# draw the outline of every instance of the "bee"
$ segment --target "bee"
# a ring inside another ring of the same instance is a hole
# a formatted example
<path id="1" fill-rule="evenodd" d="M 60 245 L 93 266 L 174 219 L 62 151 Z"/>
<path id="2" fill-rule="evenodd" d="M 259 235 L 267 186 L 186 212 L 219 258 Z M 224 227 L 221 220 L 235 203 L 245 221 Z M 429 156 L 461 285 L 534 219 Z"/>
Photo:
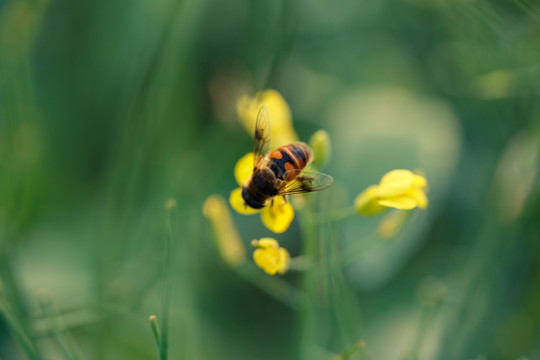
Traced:
<path id="1" fill-rule="evenodd" d="M 313 158 L 313 152 L 307 144 L 300 142 L 283 146 L 271 151 L 271 129 L 270 120 L 267 108 L 263 106 L 259 111 L 254 134 L 254 157 L 253 172 L 242 188 L 242 194 L 245 204 L 255 209 L 261 209 L 266 205 L 268 200 L 276 196 L 304 193 L 322 190 L 331 185 L 333 178 L 329 175 L 313 171 L 307 171 L 303 170 Z"/>

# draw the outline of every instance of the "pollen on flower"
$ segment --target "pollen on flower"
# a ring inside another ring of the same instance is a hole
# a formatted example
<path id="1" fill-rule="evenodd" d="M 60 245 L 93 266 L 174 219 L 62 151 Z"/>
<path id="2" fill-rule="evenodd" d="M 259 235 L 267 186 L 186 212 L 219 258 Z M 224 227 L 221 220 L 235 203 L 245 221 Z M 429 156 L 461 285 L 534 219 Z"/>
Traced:
<path id="1" fill-rule="evenodd" d="M 259 240 L 252 240 L 251 245 L 257 248 L 253 254 L 254 262 L 269 275 L 275 275 L 276 273 L 283 274 L 288 270 L 290 261 L 290 256 L 287 250 L 280 247 L 278 242 L 272 238 L 262 238 Z"/>

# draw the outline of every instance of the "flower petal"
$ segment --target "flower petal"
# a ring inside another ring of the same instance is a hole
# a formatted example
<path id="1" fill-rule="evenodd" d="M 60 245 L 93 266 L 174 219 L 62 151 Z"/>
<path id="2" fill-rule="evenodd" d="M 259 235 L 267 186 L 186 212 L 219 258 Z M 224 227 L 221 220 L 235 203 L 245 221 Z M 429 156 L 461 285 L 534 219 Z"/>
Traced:
<path id="1" fill-rule="evenodd" d="M 265 248 L 268 247 L 279 247 L 279 243 L 275 239 L 271 238 L 262 238 L 259 240 L 253 240 L 251 243 L 252 246 L 257 247 Z"/>
<path id="2" fill-rule="evenodd" d="M 272 238 L 262 238 L 259 240 L 253 240 L 251 244 L 259 249 L 254 251 L 253 256 L 256 265 L 262 269 L 267 273 L 274 276 L 277 273 L 284 274 L 288 269 L 290 261 L 290 256 L 287 250 L 283 248 L 281 248 L 276 240 Z"/>
<path id="3" fill-rule="evenodd" d="M 409 210 L 414 208 L 418 205 L 417 201 L 413 198 L 409 196 L 399 196 L 397 197 L 381 199 L 377 203 L 383 206 L 390 207 L 403 210 Z"/>
<path id="4" fill-rule="evenodd" d="M 253 254 L 253 258 L 256 265 L 265 271 L 268 275 L 273 275 L 277 273 L 279 269 L 279 262 L 280 252 L 278 248 L 272 247 L 268 247 L 266 248 L 260 248 L 255 250 Z"/>
<path id="5" fill-rule="evenodd" d="M 273 199 L 273 204 L 268 204 L 261 212 L 261 219 L 263 223 L 267 228 L 275 233 L 281 233 L 287 230 L 290 224 L 294 218 L 294 211 L 292 205 L 288 202 L 282 197 L 277 197 Z"/>
<path id="6" fill-rule="evenodd" d="M 231 193 L 229 197 L 229 202 L 232 208 L 236 211 L 241 214 L 247 215 L 251 215 L 256 213 L 260 211 L 261 210 L 255 209 L 254 209 L 245 204 L 244 200 L 241 194 L 242 192 L 242 188 L 235 188 Z"/>
<path id="7" fill-rule="evenodd" d="M 377 185 L 372 185 L 367 188 L 355 198 L 354 205 L 357 212 L 364 215 L 375 215 L 387 209 L 383 206 L 379 205 L 377 197 Z"/>
<path id="8" fill-rule="evenodd" d="M 427 187 L 427 181 L 425 177 L 421 175 L 417 174 L 414 174 L 413 186 L 416 187 L 420 188 L 424 188 Z"/>
<path id="9" fill-rule="evenodd" d="M 404 193 L 412 187 L 415 176 L 411 171 L 403 169 L 397 169 L 389 172 L 383 176 L 379 184 L 378 191 L 378 196 L 383 197 L 390 197 L 402 194 Z"/>
<path id="10" fill-rule="evenodd" d="M 253 171 L 254 157 L 253 152 L 248 153 L 238 160 L 234 168 L 234 175 L 238 185 L 243 186 L 247 182 Z"/>
<path id="11" fill-rule="evenodd" d="M 425 193 L 422 189 L 416 188 L 412 188 L 408 193 L 411 197 L 415 199 L 419 208 L 424 209 L 427 207 L 428 203 L 428 199 Z"/>
<path id="12" fill-rule="evenodd" d="M 280 255 L 279 260 L 277 266 L 277 270 L 279 274 L 283 274 L 288 270 L 290 262 L 290 256 L 288 251 L 284 248 L 280 248 L 279 251 L 280 251 Z"/>

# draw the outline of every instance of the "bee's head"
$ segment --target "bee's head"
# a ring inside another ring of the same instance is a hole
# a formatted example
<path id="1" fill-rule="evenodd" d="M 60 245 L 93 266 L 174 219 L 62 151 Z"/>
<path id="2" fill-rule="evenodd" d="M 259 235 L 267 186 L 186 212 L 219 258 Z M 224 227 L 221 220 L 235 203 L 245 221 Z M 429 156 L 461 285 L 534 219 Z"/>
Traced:
<path id="1" fill-rule="evenodd" d="M 265 202 L 258 201 L 254 196 L 252 196 L 248 190 L 248 187 L 244 186 L 242 188 L 242 196 L 245 202 L 245 204 L 255 209 L 260 209 L 264 207 L 265 206 Z"/>

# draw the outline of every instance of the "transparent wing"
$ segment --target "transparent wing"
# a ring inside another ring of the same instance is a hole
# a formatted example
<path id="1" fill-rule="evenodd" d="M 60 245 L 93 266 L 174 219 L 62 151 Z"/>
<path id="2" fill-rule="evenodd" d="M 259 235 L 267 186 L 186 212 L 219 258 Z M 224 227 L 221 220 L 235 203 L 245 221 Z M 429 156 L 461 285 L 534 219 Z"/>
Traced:
<path id="1" fill-rule="evenodd" d="M 266 155 L 270 152 L 271 148 L 271 128 L 269 112 L 267 106 L 262 106 L 259 111 L 257 117 L 255 130 L 254 137 L 254 169 L 257 168 Z"/>
<path id="2" fill-rule="evenodd" d="M 329 175 L 323 173 L 312 171 L 292 170 L 287 172 L 287 178 L 295 177 L 290 181 L 284 181 L 285 185 L 279 190 L 278 195 L 295 194 L 311 192 L 323 190 L 331 185 L 334 179 Z"/>

